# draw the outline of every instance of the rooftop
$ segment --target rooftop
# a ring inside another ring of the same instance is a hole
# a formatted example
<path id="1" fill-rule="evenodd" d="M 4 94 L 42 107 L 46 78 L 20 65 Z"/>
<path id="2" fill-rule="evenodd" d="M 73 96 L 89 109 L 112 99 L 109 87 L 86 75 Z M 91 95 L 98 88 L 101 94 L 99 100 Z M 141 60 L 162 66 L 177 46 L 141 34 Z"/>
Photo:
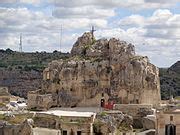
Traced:
<path id="1" fill-rule="evenodd" d="M 40 112 L 38 113 L 50 114 L 58 116 L 64 116 L 79 117 L 91 117 L 95 115 L 97 113 L 91 112 L 85 112 L 73 111 L 69 111 L 55 110 L 49 110 L 47 111 Z"/>

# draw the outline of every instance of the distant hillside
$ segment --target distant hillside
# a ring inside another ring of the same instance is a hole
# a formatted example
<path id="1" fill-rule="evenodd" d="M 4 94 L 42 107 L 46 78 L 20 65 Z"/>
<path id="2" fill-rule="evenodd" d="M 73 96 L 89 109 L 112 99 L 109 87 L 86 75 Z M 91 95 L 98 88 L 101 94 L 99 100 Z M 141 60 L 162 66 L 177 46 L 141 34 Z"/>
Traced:
<path id="1" fill-rule="evenodd" d="M 3 68 L 11 70 L 14 69 L 18 69 L 26 71 L 34 70 L 37 71 L 42 71 L 47 65 L 47 64 L 53 60 L 60 59 L 60 58 L 64 59 L 68 58 L 69 54 L 67 53 L 63 53 L 56 51 L 55 51 L 52 53 L 43 52 L 29 53 L 22 53 L 10 50 L 11 49 L 7 49 L 5 50 L 0 50 L 0 68 Z"/>
<path id="2" fill-rule="evenodd" d="M 53 60 L 60 59 L 65 59 L 69 57 L 69 53 L 63 53 L 56 51 L 52 53 L 43 52 L 29 53 L 22 53 L 13 51 L 9 49 L 5 49 L 7 50 L 0 50 L 0 86 L 6 86 L 8 87 L 11 94 L 20 96 L 25 97 L 27 96 L 27 91 L 37 89 L 41 87 L 42 76 L 42 72 L 43 70 L 47 65 L 47 64 Z"/>
<path id="3" fill-rule="evenodd" d="M 175 96 L 174 97 L 180 96 L 180 61 L 178 61 L 169 68 L 160 68 L 160 75 L 161 91 L 161 95 L 162 99 L 169 99 L 169 95 L 171 94 Z"/>

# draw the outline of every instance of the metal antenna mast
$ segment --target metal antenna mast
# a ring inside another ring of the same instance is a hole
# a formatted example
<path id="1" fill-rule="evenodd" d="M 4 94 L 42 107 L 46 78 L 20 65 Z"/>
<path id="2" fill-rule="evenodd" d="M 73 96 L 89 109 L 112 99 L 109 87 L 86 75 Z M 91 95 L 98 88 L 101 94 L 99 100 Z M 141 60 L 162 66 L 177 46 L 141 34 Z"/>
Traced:
<path id="1" fill-rule="evenodd" d="M 62 35 L 63 29 L 61 24 L 60 33 L 60 51 L 61 53 L 62 45 Z"/>
<path id="2" fill-rule="evenodd" d="M 20 34 L 20 38 L 19 47 L 19 52 L 22 52 L 22 34 Z"/>

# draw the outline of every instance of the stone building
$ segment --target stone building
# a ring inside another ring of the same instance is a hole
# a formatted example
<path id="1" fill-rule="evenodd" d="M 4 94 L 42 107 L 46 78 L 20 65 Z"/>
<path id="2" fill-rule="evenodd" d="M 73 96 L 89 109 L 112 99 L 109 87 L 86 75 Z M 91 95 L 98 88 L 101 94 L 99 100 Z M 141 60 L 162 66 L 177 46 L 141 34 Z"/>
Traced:
<path id="1" fill-rule="evenodd" d="M 19 124 L 9 124 L 6 122 L 1 123 L 1 120 L 0 123 L 0 135 L 33 135 L 32 125 L 27 121 L 29 120 L 25 120 L 23 123 Z"/>
<path id="2" fill-rule="evenodd" d="M 165 135 L 166 127 L 166 125 L 171 124 L 175 126 L 176 128 L 176 135 L 179 135 L 180 133 L 180 109 L 176 109 L 174 110 L 162 111 L 162 110 L 157 112 L 156 117 L 157 115 L 156 130 L 158 135 Z"/>
<path id="3" fill-rule="evenodd" d="M 52 61 L 44 71 L 43 74 L 43 78 L 42 89 L 37 91 L 29 92 L 28 97 L 28 107 L 31 108 L 43 109 L 47 109 L 54 106 L 61 107 L 89 106 L 98 106 L 103 105 L 107 102 L 111 102 L 123 104 L 152 104 L 154 105 L 159 103 L 160 99 L 159 71 L 157 67 L 150 63 L 147 57 L 140 56 L 135 54 L 135 49 L 133 45 L 126 42 L 118 39 L 112 38 L 110 40 L 104 39 L 95 40 L 91 33 L 87 32 L 77 39 L 71 51 L 71 57 L 67 59 L 63 59 Z"/>
<path id="4" fill-rule="evenodd" d="M 69 112 L 69 111 L 52 110 L 50 111 L 38 113 L 35 115 L 34 120 L 35 127 L 38 127 L 51 129 L 55 129 L 60 131 L 61 135 L 93 135 L 93 125 L 95 117 L 95 113 L 91 112 L 77 112 L 73 111 Z"/>

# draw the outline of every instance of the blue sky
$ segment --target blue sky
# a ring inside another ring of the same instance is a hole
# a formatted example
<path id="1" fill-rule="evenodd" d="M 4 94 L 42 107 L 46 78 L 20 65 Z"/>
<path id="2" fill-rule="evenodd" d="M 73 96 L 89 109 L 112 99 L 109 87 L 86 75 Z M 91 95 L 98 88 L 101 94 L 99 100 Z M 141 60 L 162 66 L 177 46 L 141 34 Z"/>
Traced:
<path id="1" fill-rule="evenodd" d="M 62 42 L 61 52 L 69 52 L 73 44 L 76 40 L 78 36 L 82 35 L 83 32 L 88 31 L 93 24 L 96 29 L 95 35 L 97 39 L 100 38 L 108 38 L 115 37 L 134 44 L 136 48 L 137 55 L 143 55 L 148 56 L 151 62 L 159 67 L 168 67 L 180 59 L 180 0 L 100 0 L 0 0 L 0 48 L 3 49 L 9 48 L 18 51 L 19 47 L 19 36 L 22 32 L 23 40 L 23 51 L 27 52 L 44 51 L 51 52 L 55 50 L 60 50 L 60 28 L 63 27 Z"/>

